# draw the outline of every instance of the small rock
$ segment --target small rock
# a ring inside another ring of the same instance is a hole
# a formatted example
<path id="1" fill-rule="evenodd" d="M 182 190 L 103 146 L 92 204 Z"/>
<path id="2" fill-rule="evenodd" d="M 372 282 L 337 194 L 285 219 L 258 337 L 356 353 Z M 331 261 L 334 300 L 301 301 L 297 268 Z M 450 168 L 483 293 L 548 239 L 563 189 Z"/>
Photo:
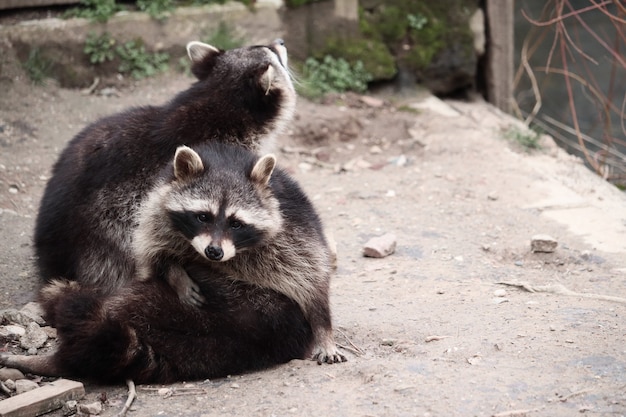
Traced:
<path id="1" fill-rule="evenodd" d="M 88 404 L 80 404 L 78 407 L 78 411 L 85 414 L 94 415 L 99 415 L 102 411 L 102 403 L 98 401 Z"/>
<path id="2" fill-rule="evenodd" d="M 1 334 L 4 336 L 6 333 L 6 337 L 10 339 L 16 339 L 24 335 L 26 331 L 24 327 L 17 325 L 8 325 L 3 327 Z"/>
<path id="3" fill-rule="evenodd" d="M 396 343 L 396 339 L 382 339 L 381 343 L 379 343 L 383 346 L 392 346 Z"/>
<path id="4" fill-rule="evenodd" d="M 384 105 L 384 101 L 380 99 L 369 96 L 363 96 L 359 97 L 360 101 L 368 106 L 376 108 L 382 107 Z"/>
<path id="5" fill-rule="evenodd" d="M 240 388 L 240 385 L 237 383 L 232 383 L 230 386 L 231 388 L 236 389 Z"/>
<path id="6" fill-rule="evenodd" d="M 375 237 L 369 240 L 365 245 L 363 249 L 363 255 L 367 257 L 382 258 L 387 256 L 391 254 L 395 251 L 396 245 L 396 236 L 392 233 L 388 233 L 379 237 Z"/>
<path id="7" fill-rule="evenodd" d="M 71 400 L 65 402 L 61 410 L 64 416 L 69 416 L 77 413 L 78 402 L 75 400 Z"/>
<path id="8" fill-rule="evenodd" d="M 495 290 L 494 293 L 493 293 L 495 297 L 505 297 L 507 293 L 506 290 L 502 289 L 497 289 L 499 290 Z"/>
<path id="9" fill-rule="evenodd" d="M 373 154 L 379 154 L 383 152 L 381 147 L 377 145 L 373 145 L 369 150 L 370 153 Z"/>
<path id="10" fill-rule="evenodd" d="M 499 198 L 497 193 L 495 192 L 491 192 L 487 195 L 487 199 L 493 201 L 497 201 L 498 199 Z"/>
<path id="11" fill-rule="evenodd" d="M 4 367 L 0 369 L 0 380 L 3 381 L 9 380 L 9 379 L 14 381 L 17 380 L 23 379 L 25 378 L 24 374 L 20 371 L 16 369 Z"/>
<path id="12" fill-rule="evenodd" d="M 407 157 L 403 154 L 400 155 L 400 156 L 392 158 L 389 159 L 388 162 L 393 165 L 400 167 L 406 166 L 408 162 L 408 161 Z"/>
<path id="13" fill-rule="evenodd" d="M 31 322 L 33 321 L 32 319 L 16 309 L 7 309 L 2 311 L 2 318 L 3 322 L 14 324 L 18 324 L 25 327 Z"/>
<path id="14" fill-rule="evenodd" d="M 558 242 L 554 238 L 549 235 L 545 234 L 538 234 L 531 237 L 531 250 L 533 253 L 538 252 L 550 253 L 554 252 L 558 244 Z"/>
<path id="15" fill-rule="evenodd" d="M 57 337 L 57 329 L 50 326 L 44 326 L 46 327 L 42 327 L 42 329 L 50 339 L 56 339 Z"/>
<path id="16" fill-rule="evenodd" d="M 4 385 L 11 391 L 15 392 L 16 388 L 16 386 L 15 381 L 11 379 L 6 379 L 8 380 L 4 381 Z"/>
<path id="17" fill-rule="evenodd" d="M 16 381 L 15 382 L 15 386 L 16 392 L 17 394 L 21 394 L 35 389 L 39 387 L 38 384 L 33 381 L 26 379 L 21 379 Z"/>
<path id="18" fill-rule="evenodd" d="M 47 324 L 43 318 L 44 313 L 39 303 L 33 302 L 28 302 L 20 311 L 22 314 L 32 321 L 34 321 L 41 326 Z M 29 323 L 24 323 L 25 326 Z"/>
<path id="19" fill-rule="evenodd" d="M 28 350 L 33 349 L 38 349 L 44 345 L 48 338 L 46 332 L 42 330 L 40 326 L 37 323 L 33 322 L 28 325 L 28 326 L 24 335 L 20 340 L 21 347 Z"/>
<path id="20" fill-rule="evenodd" d="M 157 392 L 159 396 L 166 397 L 167 397 L 171 396 L 173 392 L 171 388 L 159 388 Z"/>

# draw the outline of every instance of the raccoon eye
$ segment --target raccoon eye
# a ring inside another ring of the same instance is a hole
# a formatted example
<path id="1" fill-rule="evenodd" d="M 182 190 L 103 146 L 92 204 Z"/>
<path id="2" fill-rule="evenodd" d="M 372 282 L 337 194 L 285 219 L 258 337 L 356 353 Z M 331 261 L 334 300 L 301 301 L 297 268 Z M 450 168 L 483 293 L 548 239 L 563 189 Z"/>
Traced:
<path id="1" fill-rule="evenodd" d="M 230 226 L 231 228 L 236 230 L 241 228 L 243 225 L 240 221 L 236 220 L 231 220 L 230 222 Z"/>
<path id="2" fill-rule="evenodd" d="M 210 221 L 211 219 L 210 215 L 206 213 L 200 213 L 196 215 L 197 220 L 202 223 L 206 223 Z"/>

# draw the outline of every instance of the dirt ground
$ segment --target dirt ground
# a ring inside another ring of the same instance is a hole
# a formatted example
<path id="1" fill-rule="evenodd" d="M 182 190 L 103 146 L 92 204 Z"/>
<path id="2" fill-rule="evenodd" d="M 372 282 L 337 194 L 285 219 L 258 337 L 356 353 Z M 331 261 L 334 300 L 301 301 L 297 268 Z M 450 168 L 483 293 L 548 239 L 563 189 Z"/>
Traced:
<path id="1" fill-rule="evenodd" d="M 338 246 L 338 269 L 332 283 L 331 300 L 337 339 L 350 361 L 326 367 L 300 360 L 269 370 L 221 380 L 193 381 L 164 387 L 140 386 L 130 416 L 626 416 L 626 197 L 588 171 L 581 163 L 547 143 L 544 150 L 528 154 L 504 138 L 503 132 L 515 122 L 482 102 L 439 101 L 417 91 L 395 96 L 383 91 L 378 97 L 382 103 L 355 96 L 340 97 L 323 105 L 300 100 L 294 127 L 279 141 L 278 161 L 295 175 L 316 205 Z M 58 152 L 88 122 L 133 105 L 162 103 L 193 81 L 183 75 L 171 74 L 140 82 L 106 97 L 52 86 L 36 87 L 20 78 L 0 83 L 0 308 L 20 307 L 33 298 L 38 281 L 33 265 L 32 232 L 40 198 Z M 120 410 L 126 395 L 125 386 L 105 387 L 86 383 L 85 404 L 107 397 L 102 416 L 113 416 Z M 382 260 L 362 257 L 362 247 L 369 238 L 391 232 L 397 236 L 396 252 Z M 537 233 L 548 233 L 560 242 L 555 254 L 530 253 L 530 238 Z M 500 282 L 526 283 L 534 292 Z M 559 284 L 575 293 L 558 294 Z M 424 108 L 408 111 L 415 102 Z"/>

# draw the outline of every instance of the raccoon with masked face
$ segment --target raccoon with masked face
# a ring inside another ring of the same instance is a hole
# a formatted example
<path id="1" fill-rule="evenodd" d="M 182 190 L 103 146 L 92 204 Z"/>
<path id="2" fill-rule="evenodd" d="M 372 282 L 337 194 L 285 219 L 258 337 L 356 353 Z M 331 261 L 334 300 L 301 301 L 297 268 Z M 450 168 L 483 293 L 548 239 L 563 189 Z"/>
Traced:
<path id="1" fill-rule="evenodd" d="M 45 281 L 61 278 L 98 287 L 104 292 L 113 291 L 132 280 L 136 274 L 136 265 L 132 250 L 137 211 L 147 193 L 153 186 L 161 169 L 166 166 L 177 148 L 182 145 L 192 146 L 212 142 L 230 143 L 255 152 L 265 152 L 276 134 L 282 131 L 294 114 L 296 96 L 287 66 L 287 52 L 282 41 L 278 40 L 266 46 L 254 46 L 224 51 L 200 42 L 189 42 L 187 49 L 192 62 L 191 70 L 198 79 L 191 87 L 180 93 L 165 105 L 134 108 L 99 120 L 87 127 L 69 142 L 56 163 L 42 199 L 36 223 L 34 239 L 39 271 Z M 197 304 L 202 301 L 193 282 L 181 275 L 174 284 L 183 300 Z"/>
<path id="2" fill-rule="evenodd" d="M 211 378 L 263 368 L 298 358 L 312 357 L 319 362 L 333 363 L 346 361 L 334 344 L 329 303 L 330 253 L 319 218 L 311 203 L 295 181 L 276 165 L 273 155 L 259 157 L 244 149 L 222 144 L 211 144 L 191 148 L 184 146 L 177 149 L 173 162 L 161 175 L 139 208 L 134 241 L 134 255 L 138 263 L 138 278 L 110 294 L 73 282 L 54 282 L 42 290 L 41 299 L 48 320 L 58 329 L 59 348 L 53 356 L 2 356 L 0 363 L 37 374 L 91 377 L 103 382 L 121 381 L 129 378 L 141 383 L 163 383 L 177 380 Z M 189 275 L 198 285 L 206 301 L 198 307 L 181 302 L 163 278 L 179 274 Z"/>

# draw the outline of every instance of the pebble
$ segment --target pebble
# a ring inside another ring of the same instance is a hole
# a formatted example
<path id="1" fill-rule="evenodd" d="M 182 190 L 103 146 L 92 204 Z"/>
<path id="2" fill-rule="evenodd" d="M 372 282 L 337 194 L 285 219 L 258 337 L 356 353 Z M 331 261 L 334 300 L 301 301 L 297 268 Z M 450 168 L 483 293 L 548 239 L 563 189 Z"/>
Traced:
<path id="1" fill-rule="evenodd" d="M 531 250 L 533 253 L 538 252 L 550 253 L 554 252 L 558 245 L 558 242 L 552 236 L 545 234 L 538 234 L 531 237 Z"/>
<path id="2" fill-rule="evenodd" d="M 10 380 L 14 380 L 12 381 L 23 379 L 25 378 L 24 374 L 20 371 L 16 369 L 4 367 L 0 369 L 0 380 L 3 381 Z"/>
<path id="3" fill-rule="evenodd" d="M 378 237 L 371 238 L 365 245 L 363 249 L 363 255 L 367 257 L 382 258 L 387 256 L 391 254 L 395 251 L 396 245 L 396 238 L 395 234 L 391 233 L 386 234 Z"/>
<path id="4" fill-rule="evenodd" d="M 43 331 L 37 323 L 33 322 L 28 325 L 28 326 L 24 335 L 20 340 L 21 347 L 30 351 L 32 349 L 37 349 L 43 346 L 47 340 L 48 336 L 44 330 Z"/>
<path id="5" fill-rule="evenodd" d="M 8 326 L 3 326 L 3 327 L 0 332 L 0 336 L 4 336 L 10 339 L 15 339 L 24 335 L 26 331 L 24 327 L 17 325 L 6 325 Z"/>
<path id="6" fill-rule="evenodd" d="M 88 404 L 82 404 L 78 406 L 78 411 L 85 414 L 93 415 L 97 415 L 101 413 L 102 411 L 102 403 L 98 401 Z"/>
<path id="7" fill-rule="evenodd" d="M 31 391 L 39 387 L 38 384 L 33 381 L 26 379 L 22 379 L 15 381 L 15 386 L 16 392 L 17 394 L 21 394 L 26 392 Z"/>
<path id="8" fill-rule="evenodd" d="M 16 309 L 7 309 L 2 311 L 2 321 L 6 322 L 19 325 L 25 327 L 30 323 L 34 321 L 32 317 Z"/>
<path id="9" fill-rule="evenodd" d="M 361 102 L 371 107 L 376 108 L 382 107 L 384 105 L 384 101 L 380 99 L 374 97 L 368 96 L 362 96 L 359 98 Z"/>
<path id="10" fill-rule="evenodd" d="M 16 390 L 16 386 L 15 381 L 11 379 L 7 379 L 6 381 L 3 381 L 5 386 L 9 389 L 9 390 L 14 392 Z"/>
<path id="11" fill-rule="evenodd" d="M 505 297 L 507 293 L 506 290 L 502 289 L 497 289 L 499 290 L 495 290 L 493 294 L 497 297 Z"/>
<path id="12" fill-rule="evenodd" d="M 46 324 L 45 320 L 43 318 L 44 313 L 39 303 L 33 302 L 28 302 L 20 311 L 22 314 L 32 321 L 34 321 L 38 324 L 42 326 Z"/>
<path id="13" fill-rule="evenodd" d="M 71 400 L 65 402 L 61 410 L 64 416 L 68 416 L 76 414 L 78 405 L 78 402 L 75 400 Z"/>

